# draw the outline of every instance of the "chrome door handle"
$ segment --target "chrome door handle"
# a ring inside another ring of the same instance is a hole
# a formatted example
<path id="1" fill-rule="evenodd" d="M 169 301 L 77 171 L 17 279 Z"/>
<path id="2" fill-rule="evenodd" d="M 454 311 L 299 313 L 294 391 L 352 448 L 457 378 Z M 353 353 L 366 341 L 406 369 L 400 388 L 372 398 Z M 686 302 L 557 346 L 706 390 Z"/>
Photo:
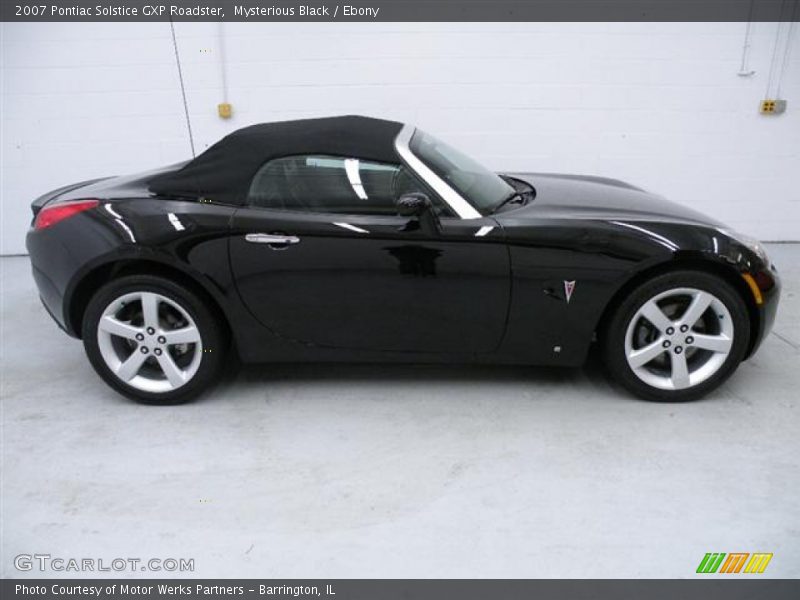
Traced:
<path id="1" fill-rule="evenodd" d="M 274 245 L 281 245 L 296 244 L 300 242 L 300 237 L 295 236 L 276 234 L 253 233 L 244 235 L 247 242 Z"/>

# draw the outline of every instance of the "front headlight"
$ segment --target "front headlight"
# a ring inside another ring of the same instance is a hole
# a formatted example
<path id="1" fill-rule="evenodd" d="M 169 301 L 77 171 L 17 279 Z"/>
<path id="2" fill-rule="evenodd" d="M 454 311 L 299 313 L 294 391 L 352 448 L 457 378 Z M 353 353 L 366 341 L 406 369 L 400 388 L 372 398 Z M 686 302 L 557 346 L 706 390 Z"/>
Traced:
<path id="1" fill-rule="evenodd" d="M 766 250 L 761 242 L 756 239 L 744 234 L 734 231 L 723 229 L 719 229 L 720 232 L 734 239 L 749 249 L 759 257 L 766 265 L 771 264 Z"/>

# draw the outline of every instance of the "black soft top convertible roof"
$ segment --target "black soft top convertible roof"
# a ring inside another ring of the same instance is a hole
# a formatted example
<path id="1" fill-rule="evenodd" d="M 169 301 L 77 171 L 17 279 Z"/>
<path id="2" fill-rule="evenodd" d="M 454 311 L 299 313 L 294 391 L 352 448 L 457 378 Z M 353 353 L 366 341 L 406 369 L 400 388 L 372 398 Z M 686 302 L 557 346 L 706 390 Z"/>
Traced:
<path id="1" fill-rule="evenodd" d="M 228 135 L 178 170 L 157 176 L 149 182 L 149 190 L 156 194 L 176 196 L 205 197 L 217 202 L 243 204 L 253 177 L 262 165 L 273 158 L 303 154 L 320 154 L 361 158 L 381 162 L 400 163 L 394 144 L 395 138 L 403 127 L 401 123 L 359 116 L 340 116 L 259 124 L 240 129 Z"/>

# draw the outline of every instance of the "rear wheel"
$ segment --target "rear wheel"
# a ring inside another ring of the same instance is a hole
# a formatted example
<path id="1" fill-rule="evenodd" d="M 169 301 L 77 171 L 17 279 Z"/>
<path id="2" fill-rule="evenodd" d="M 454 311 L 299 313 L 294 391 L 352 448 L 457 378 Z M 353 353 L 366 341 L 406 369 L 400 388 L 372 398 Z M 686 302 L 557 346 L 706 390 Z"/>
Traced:
<path id="1" fill-rule="evenodd" d="M 223 332 L 215 317 L 195 293 L 166 279 L 145 275 L 132 275 L 113 281 L 101 288 L 89 302 L 83 321 L 83 339 L 86 352 L 94 368 L 109 385 L 124 395 L 145 403 L 174 404 L 191 400 L 215 382 L 224 358 Z"/>
<path id="2" fill-rule="evenodd" d="M 738 366 L 745 354 L 750 333 L 749 320 L 745 304 L 737 292 L 725 281 L 710 274 L 692 271 L 677 271 L 658 276 L 638 287 L 622 301 L 606 328 L 603 343 L 604 360 L 613 378 L 638 396 L 658 401 L 686 401 L 698 398 L 720 385 Z"/>

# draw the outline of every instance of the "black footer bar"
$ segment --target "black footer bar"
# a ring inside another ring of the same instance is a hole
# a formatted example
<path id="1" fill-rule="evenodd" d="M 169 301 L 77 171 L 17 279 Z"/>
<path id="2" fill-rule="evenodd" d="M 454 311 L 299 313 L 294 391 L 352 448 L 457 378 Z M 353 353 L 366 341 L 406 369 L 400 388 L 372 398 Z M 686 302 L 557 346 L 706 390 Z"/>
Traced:
<path id="1" fill-rule="evenodd" d="M 800 596 L 800 580 L 782 580 L 727 578 L 723 579 L 661 580 L 408 580 L 352 579 L 331 580 L 185 579 L 160 580 L 152 579 L 7 579 L 0 581 L 0 597 L 4 600 L 34 599 L 39 600 L 93 599 L 150 600 L 182 599 L 187 600 L 219 598 L 249 600 L 322 598 L 326 600 L 408 600 L 448 599 L 469 600 L 544 600 L 557 599 L 580 600 L 746 600 L 797 600 Z"/>

